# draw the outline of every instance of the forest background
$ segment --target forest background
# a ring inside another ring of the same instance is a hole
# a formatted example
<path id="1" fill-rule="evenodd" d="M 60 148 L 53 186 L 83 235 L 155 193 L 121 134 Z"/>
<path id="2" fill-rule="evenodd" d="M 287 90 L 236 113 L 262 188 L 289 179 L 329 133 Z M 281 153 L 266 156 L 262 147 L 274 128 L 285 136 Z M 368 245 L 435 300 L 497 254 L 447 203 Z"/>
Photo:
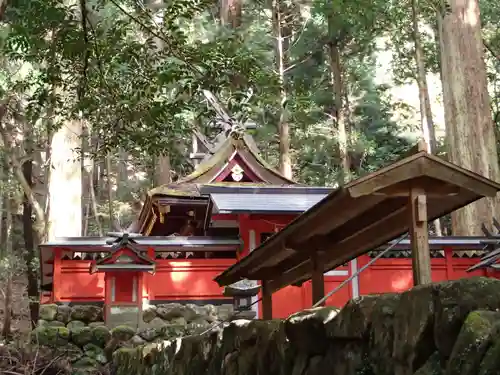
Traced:
<path id="1" fill-rule="evenodd" d="M 219 0 L 0 0 L 0 278 L 4 336 L 11 335 L 12 321 L 31 321 L 21 295 L 29 295 L 32 322 L 37 317 L 38 285 L 37 243 L 60 236 L 100 235 L 127 227 L 140 209 L 144 195 L 151 187 L 171 182 L 193 170 L 193 142 L 211 141 L 218 135 L 216 115 L 202 90 L 211 91 L 238 123 L 255 125 L 252 131 L 264 158 L 288 177 L 309 185 L 337 186 L 390 163 L 422 137 L 431 152 L 492 179 L 500 181 L 497 134 L 500 126 L 500 3 L 493 0 L 335 0 Z M 480 224 L 490 224 L 497 211 L 497 198 L 482 201 L 430 226 L 432 234 L 480 234 Z"/>

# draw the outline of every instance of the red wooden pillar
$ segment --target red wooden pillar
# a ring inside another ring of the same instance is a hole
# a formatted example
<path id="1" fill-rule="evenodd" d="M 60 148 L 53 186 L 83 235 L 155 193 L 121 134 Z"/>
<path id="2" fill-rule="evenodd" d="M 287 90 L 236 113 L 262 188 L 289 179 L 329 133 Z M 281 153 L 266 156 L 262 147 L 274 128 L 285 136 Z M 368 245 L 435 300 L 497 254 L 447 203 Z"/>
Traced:
<path id="1" fill-rule="evenodd" d="M 53 273 L 52 302 L 56 302 L 60 301 L 60 290 L 59 286 L 61 282 L 62 266 L 62 249 L 56 247 L 54 250 Z"/>
<path id="2" fill-rule="evenodd" d="M 445 247 L 444 250 L 445 257 L 446 277 L 447 280 L 452 280 L 454 276 L 453 259 L 453 249 L 450 247 Z"/>
<path id="3" fill-rule="evenodd" d="M 239 230 L 240 236 L 243 242 L 243 248 L 241 252 L 237 256 L 238 260 L 245 256 L 249 254 L 250 250 L 250 234 L 251 224 L 250 219 L 248 214 L 243 214 L 239 215 L 238 214 Z"/>
<path id="4" fill-rule="evenodd" d="M 140 289 L 142 294 L 141 298 L 146 297 L 147 297 L 149 301 L 154 299 L 154 297 L 151 286 L 152 279 L 152 275 L 148 273 L 142 273 L 141 280 L 141 285 Z M 147 254 L 150 259 L 155 260 L 156 257 L 154 248 L 150 247 L 147 251 Z"/>

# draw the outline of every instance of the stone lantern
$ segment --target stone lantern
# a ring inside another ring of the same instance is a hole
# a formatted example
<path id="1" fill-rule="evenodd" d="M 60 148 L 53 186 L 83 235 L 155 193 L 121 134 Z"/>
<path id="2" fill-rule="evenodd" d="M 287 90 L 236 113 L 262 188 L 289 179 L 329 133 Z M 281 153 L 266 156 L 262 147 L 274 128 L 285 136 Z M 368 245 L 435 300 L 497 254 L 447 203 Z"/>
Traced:
<path id="1" fill-rule="evenodd" d="M 233 315 L 233 319 L 254 319 L 256 314 L 255 311 L 251 310 L 252 298 L 257 295 L 260 289 L 260 285 L 258 285 L 256 281 L 250 280 L 242 280 L 225 287 L 223 294 L 228 297 L 233 297 L 233 307 L 234 311 Z"/>

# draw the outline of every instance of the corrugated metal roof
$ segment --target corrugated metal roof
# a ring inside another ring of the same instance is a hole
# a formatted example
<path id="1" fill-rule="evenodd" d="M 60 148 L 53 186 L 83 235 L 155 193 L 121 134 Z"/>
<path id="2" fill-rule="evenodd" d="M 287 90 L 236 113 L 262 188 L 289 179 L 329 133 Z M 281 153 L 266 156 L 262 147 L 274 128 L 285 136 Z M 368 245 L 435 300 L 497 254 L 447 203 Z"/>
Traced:
<path id="1" fill-rule="evenodd" d="M 212 183 L 208 184 L 200 185 L 199 189 L 201 194 L 254 194 L 291 194 L 291 195 L 295 194 L 310 195 L 321 194 L 325 195 L 330 193 L 336 189 L 329 187 L 314 187 L 290 185 L 273 185 L 258 183 L 242 183 L 238 184 L 230 183 Z"/>
<path id="2" fill-rule="evenodd" d="M 211 195 L 215 213 L 223 214 L 248 212 L 255 213 L 301 213 L 307 210 L 316 204 L 321 200 L 327 196 L 327 194 L 289 194 L 281 195 L 260 193 L 258 194 L 221 194 L 217 193 Z"/>
<path id="3" fill-rule="evenodd" d="M 237 246 L 241 244 L 240 238 L 233 238 L 197 237 L 188 237 L 174 236 L 170 237 L 138 236 L 139 237 L 132 237 L 138 246 L 150 246 L 173 247 L 185 246 L 190 247 L 207 246 L 230 245 Z M 86 247 L 91 246 L 99 246 L 112 247 L 108 244 L 117 239 L 113 237 L 65 237 L 63 238 L 58 238 L 53 241 L 46 242 L 40 246 L 43 247 L 61 247 L 68 246 L 75 247 L 82 246 Z"/>
<path id="4" fill-rule="evenodd" d="M 444 237 L 429 237 L 429 246 L 431 250 L 441 250 L 447 247 L 449 247 L 455 250 L 485 250 L 487 246 L 496 244 L 499 240 L 486 237 L 476 236 L 448 236 Z M 409 239 L 404 239 L 395 244 L 398 241 L 391 241 L 387 244 L 380 246 L 377 250 L 383 250 L 388 246 L 393 246 L 393 250 L 411 250 L 411 243 Z"/>

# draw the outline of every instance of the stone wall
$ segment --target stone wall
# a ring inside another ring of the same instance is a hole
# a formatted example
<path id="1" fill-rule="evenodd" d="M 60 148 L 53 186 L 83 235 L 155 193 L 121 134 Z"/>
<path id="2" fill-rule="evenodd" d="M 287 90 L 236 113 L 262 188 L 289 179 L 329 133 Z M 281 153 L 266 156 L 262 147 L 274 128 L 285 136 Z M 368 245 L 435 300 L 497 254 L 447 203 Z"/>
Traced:
<path id="1" fill-rule="evenodd" d="M 103 311 L 102 307 L 91 305 L 80 305 L 74 306 L 50 304 L 41 305 L 37 328 L 31 334 L 32 343 L 45 348 L 52 348 L 59 355 L 67 358 L 74 368 L 83 371 L 103 367 L 111 360 L 113 352 L 121 348 L 134 348 L 149 343 L 160 343 L 183 336 L 197 334 L 207 330 L 212 324 L 217 325 L 222 319 L 226 319 L 232 312 L 232 306 L 224 305 L 220 306 L 208 305 L 200 306 L 192 304 L 183 305 L 174 303 L 151 306 L 142 314 L 143 324 L 137 329 L 124 325 L 108 329 L 103 321 Z"/>
<path id="2" fill-rule="evenodd" d="M 216 332 L 143 345 L 135 348 L 120 348 L 113 353 L 111 372 L 117 375 L 182 375 L 187 374 L 226 375 L 414 375 L 500 375 L 500 281 L 494 279 L 474 278 L 419 287 L 405 293 L 363 297 L 350 301 L 340 312 L 333 308 L 322 308 L 300 312 L 284 320 L 262 321 L 234 321 Z"/>

